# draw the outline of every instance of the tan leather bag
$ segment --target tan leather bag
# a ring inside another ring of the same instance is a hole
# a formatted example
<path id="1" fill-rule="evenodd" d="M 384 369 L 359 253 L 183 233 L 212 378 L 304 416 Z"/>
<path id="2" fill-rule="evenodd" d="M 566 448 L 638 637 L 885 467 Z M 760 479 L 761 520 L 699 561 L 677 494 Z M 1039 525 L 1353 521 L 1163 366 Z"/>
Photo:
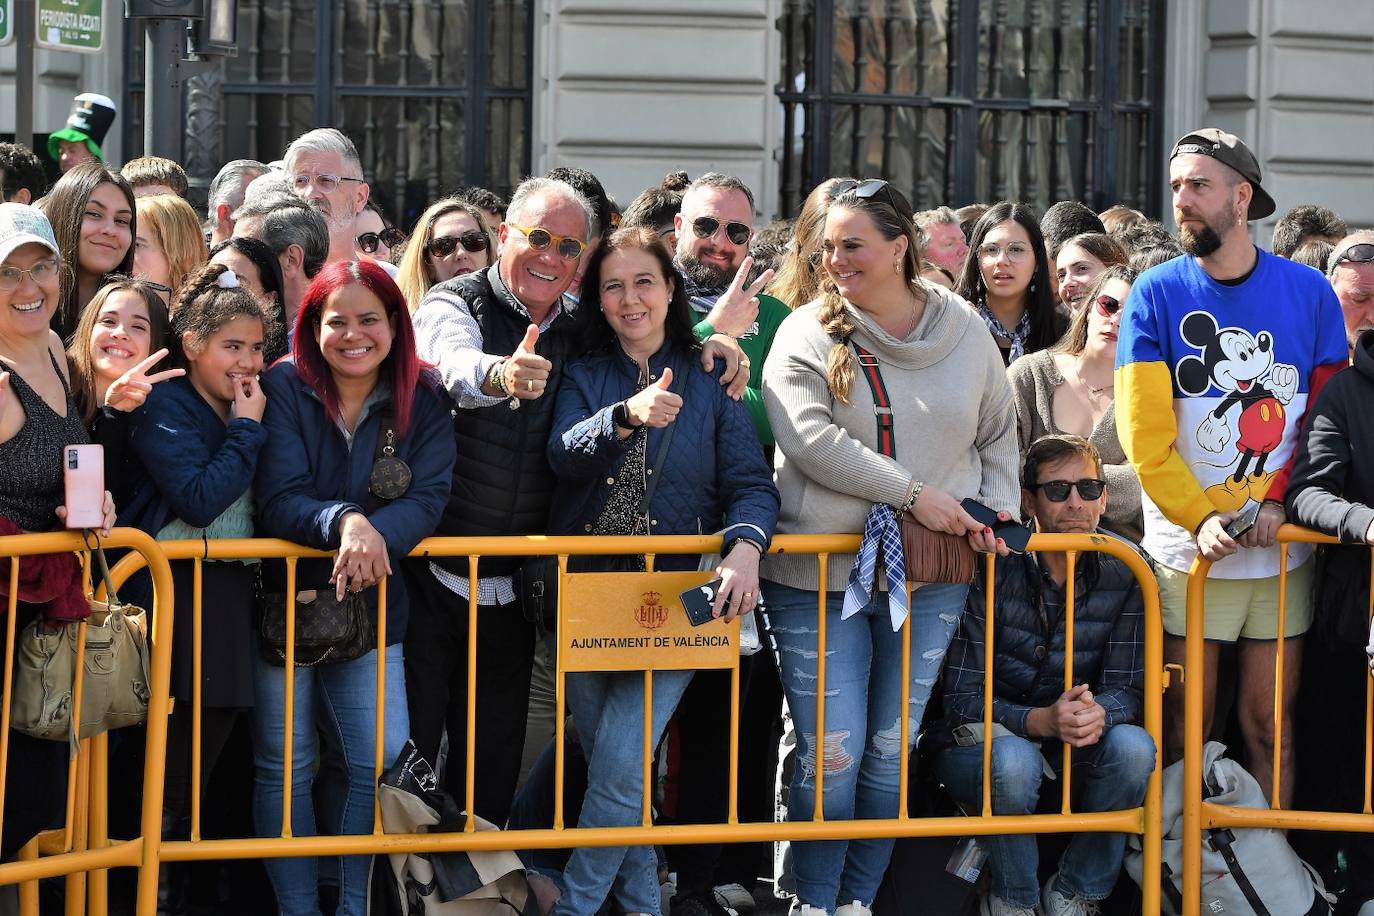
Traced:
<path id="1" fill-rule="evenodd" d="M 906 579 L 910 582 L 967 584 L 971 582 L 975 573 L 977 554 L 969 544 L 967 538 L 929 529 L 911 517 L 909 513 L 901 513 L 900 519 L 902 543 L 906 570 Z"/>
<path id="2" fill-rule="evenodd" d="M 96 557 L 106 584 L 107 601 L 90 600 L 91 616 L 85 621 L 52 626 L 40 617 L 25 627 L 20 637 L 13 682 L 12 727 L 35 738 L 75 742 L 112 729 L 145 722 L 150 694 L 146 611 L 120 602 L 112 585 L 103 549 L 96 547 Z M 79 725 L 73 724 L 72 711 L 80 627 L 86 628 L 83 659 L 84 667 Z"/>

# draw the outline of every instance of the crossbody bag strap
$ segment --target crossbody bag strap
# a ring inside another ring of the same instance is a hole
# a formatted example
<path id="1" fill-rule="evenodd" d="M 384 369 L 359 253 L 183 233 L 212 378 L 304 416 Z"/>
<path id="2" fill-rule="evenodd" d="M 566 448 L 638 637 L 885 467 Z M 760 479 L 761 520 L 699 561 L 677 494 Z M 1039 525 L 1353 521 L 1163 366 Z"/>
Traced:
<path id="1" fill-rule="evenodd" d="M 855 352 L 862 374 L 866 380 L 872 393 L 877 429 L 877 441 L 878 451 L 887 457 L 895 459 L 895 436 L 893 412 L 889 395 L 879 369 L 879 362 L 876 356 L 851 340 L 850 344 Z"/>
<path id="2" fill-rule="evenodd" d="M 383 458 L 394 454 L 398 439 L 395 428 L 395 417 L 392 407 L 388 404 L 381 413 L 377 440 L 372 462 L 369 466 L 369 475 L 378 462 Z M 369 515 L 390 502 L 376 495 L 369 484 L 365 513 Z"/>
<path id="3" fill-rule="evenodd" d="M 648 478 L 644 495 L 639 505 L 638 516 L 644 516 L 649 512 L 650 504 L 666 458 L 676 425 L 676 420 L 665 427 L 658 449 L 656 450 L 653 467 L 648 473 Z"/>

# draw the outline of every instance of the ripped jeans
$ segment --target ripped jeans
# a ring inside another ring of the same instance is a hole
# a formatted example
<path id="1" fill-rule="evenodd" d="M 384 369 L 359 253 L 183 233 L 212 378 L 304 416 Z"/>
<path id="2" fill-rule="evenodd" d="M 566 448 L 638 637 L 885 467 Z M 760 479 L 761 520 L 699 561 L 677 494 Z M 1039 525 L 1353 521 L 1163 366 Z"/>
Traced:
<path id="1" fill-rule="evenodd" d="M 892 630 L 885 593 L 875 591 L 873 601 L 858 614 L 842 622 L 843 592 L 827 594 L 824 771 L 824 815 L 826 820 L 890 818 L 898 815 L 900 764 L 900 718 L 903 634 Z M 812 820 L 814 810 L 818 594 L 768 581 L 761 584 L 768 603 L 764 621 L 778 648 L 783 686 L 799 739 L 789 797 L 789 820 Z M 798 901 L 833 913 L 837 905 L 858 901 L 870 909 L 892 854 L 893 839 L 797 842 L 792 845 Z M 907 752 L 915 744 L 928 700 L 964 606 L 968 586 L 931 583 L 912 593 L 909 728 Z"/>

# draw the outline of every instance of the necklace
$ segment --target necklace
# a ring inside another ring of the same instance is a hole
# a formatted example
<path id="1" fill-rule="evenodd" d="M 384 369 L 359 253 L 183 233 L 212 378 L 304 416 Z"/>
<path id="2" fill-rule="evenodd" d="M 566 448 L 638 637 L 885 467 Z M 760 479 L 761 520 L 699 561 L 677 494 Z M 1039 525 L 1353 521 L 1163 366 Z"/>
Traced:
<path id="1" fill-rule="evenodd" d="M 1081 370 L 1081 365 L 1076 361 L 1074 365 L 1074 372 L 1080 384 L 1093 396 L 1100 396 L 1101 394 L 1114 388 L 1114 381 L 1110 381 L 1100 387 L 1096 387 L 1089 384 L 1083 376 Z"/>

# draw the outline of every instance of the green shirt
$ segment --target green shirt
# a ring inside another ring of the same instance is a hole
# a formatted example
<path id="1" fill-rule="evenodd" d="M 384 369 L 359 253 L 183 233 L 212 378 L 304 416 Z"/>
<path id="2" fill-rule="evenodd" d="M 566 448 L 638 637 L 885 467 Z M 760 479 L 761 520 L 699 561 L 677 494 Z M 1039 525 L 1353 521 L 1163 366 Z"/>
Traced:
<path id="1" fill-rule="evenodd" d="M 753 326 L 738 337 L 738 343 L 750 362 L 750 376 L 744 396 L 744 403 L 749 412 L 761 443 L 766 447 L 773 446 L 774 440 L 763 403 L 762 389 L 763 367 L 778 327 L 791 312 L 780 300 L 762 293 L 759 298 L 759 311 Z M 703 341 L 717 332 L 706 319 L 706 312 L 696 312 L 700 319 L 694 327 L 694 334 L 699 341 Z"/>

